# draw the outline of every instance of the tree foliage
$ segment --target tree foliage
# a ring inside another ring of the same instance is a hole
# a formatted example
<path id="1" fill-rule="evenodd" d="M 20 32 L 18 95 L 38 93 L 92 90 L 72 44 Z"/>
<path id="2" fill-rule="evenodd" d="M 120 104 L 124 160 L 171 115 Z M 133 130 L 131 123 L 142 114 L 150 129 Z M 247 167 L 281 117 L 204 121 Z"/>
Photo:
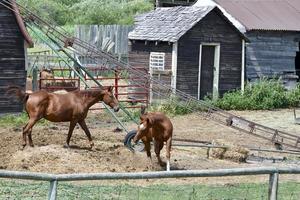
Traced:
<path id="1" fill-rule="evenodd" d="M 52 19 L 59 25 L 89 24 L 133 24 L 134 20 L 134 15 L 142 13 L 149 11 L 153 9 L 153 2 L 148 0 L 18 0 L 18 2 L 30 8 L 34 8 L 42 17 L 46 17 Z"/>

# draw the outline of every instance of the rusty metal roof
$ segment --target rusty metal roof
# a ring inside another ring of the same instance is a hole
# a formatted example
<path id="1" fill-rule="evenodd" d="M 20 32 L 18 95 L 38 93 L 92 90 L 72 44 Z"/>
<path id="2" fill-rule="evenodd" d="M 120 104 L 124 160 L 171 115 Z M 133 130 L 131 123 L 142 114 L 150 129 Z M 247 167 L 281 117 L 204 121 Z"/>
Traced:
<path id="1" fill-rule="evenodd" d="M 225 9 L 229 13 L 246 27 L 247 30 L 272 30 L 295 31 L 300 31 L 300 0 L 215 0 L 215 2 Z"/>

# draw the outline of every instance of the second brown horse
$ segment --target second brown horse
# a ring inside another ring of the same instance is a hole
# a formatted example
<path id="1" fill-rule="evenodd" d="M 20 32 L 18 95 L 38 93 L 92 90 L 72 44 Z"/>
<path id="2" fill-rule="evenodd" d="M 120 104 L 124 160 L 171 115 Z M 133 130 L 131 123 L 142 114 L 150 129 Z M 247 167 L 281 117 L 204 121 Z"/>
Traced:
<path id="1" fill-rule="evenodd" d="M 113 87 L 103 87 L 98 89 L 94 89 L 78 91 L 74 91 L 63 94 L 59 94 L 51 93 L 42 90 L 29 94 L 25 93 L 21 88 L 12 86 L 8 90 L 8 94 L 15 93 L 20 100 L 24 102 L 25 109 L 29 117 L 28 123 L 24 126 L 23 131 L 23 147 L 27 146 L 27 136 L 29 141 L 29 145 L 33 147 L 32 135 L 31 137 L 33 127 L 40 119 L 44 118 L 52 122 L 70 122 L 68 134 L 66 141 L 66 146 L 69 147 L 70 140 L 74 129 L 77 123 L 81 126 L 88 138 L 91 149 L 94 145 L 90 132 L 86 124 L 85 119 L 87 115 L 89 108 L 97 102 L 102 101 L 106 104 L 113 108 L 116 113 L 119 109 L 119 104 L 113 93 Z"/>

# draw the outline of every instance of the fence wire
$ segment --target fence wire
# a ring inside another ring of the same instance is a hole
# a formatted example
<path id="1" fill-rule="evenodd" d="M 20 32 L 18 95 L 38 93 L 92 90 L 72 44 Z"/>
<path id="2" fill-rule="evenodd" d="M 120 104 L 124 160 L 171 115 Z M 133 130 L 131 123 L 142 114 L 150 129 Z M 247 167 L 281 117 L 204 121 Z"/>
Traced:
<path id="1" fill-rule="evenodd" d="M 116 182 L 104 183 L 100 184 L 95 182 L 93 183 L 84 183 L 72 182 L 68 183 L 62 182 L 58 182 L 58 188 L 57 199 L 60 200 L 92 200 L 96 199 L 111 200 L 185 200 L 248 200 L 263 200 L 268 199 L 268 184 L 266 180 L 261 183 L 232 183 L 232 182 L 213 184 L 208 180 L 210 184 L 200 183 L 190 184 L 192 183 L 176 183 L 178 179 L 172 179 L 172 182 L 159 184 L 146 181 L 146 184 L 134 183 L 129 182 L 125 184 Z M 0 200 L 15 200 L 22 199 L 26 200 L 37 199 L 47 199 L 49 184 L 48 182 L 18 181 L 4 179 L 0 179 Z M 279 181 L 278 199 L 282 200 L 296 200 L 300 199 L 300 182 L 294 181 L 284 182 L 286 181 Z"/>
<path id="2" fill-rule="evenodd" d="M 238 200 L 247 199 L 252 200 L 259 199 L 259 200 L 268 198 L 268 184 L 236 184 L 214 185 L 169 185 L 171 184 L 164 185 L 136 186 L 126 184 L 113 186 L 101 185 L 100 186 L 94 185 L 76 186 L 68 184 L 66 185 L 59 185 L 58 191 L 58 199 L 107 199 L 130 200 L 178 200 L 221 199 L 234 199 Z"/>

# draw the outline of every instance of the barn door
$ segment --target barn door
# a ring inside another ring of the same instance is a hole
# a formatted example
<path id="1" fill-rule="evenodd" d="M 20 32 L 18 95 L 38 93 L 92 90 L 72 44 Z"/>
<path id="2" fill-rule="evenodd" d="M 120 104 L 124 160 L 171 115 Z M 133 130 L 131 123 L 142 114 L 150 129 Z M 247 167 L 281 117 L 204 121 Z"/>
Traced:
<path id="1" fill-rule="evenodd" d="M 205 96 L 209 96 L 215 98 L 218 96 L 218 92 L 219 72 L 219 58 L 220 48 L 219 44 L 201 44 L 200 48 L 199 69 L 199 79 L 198 84 L 199 82 L 198 97 L 199 99 L 203 99 Z"/>

